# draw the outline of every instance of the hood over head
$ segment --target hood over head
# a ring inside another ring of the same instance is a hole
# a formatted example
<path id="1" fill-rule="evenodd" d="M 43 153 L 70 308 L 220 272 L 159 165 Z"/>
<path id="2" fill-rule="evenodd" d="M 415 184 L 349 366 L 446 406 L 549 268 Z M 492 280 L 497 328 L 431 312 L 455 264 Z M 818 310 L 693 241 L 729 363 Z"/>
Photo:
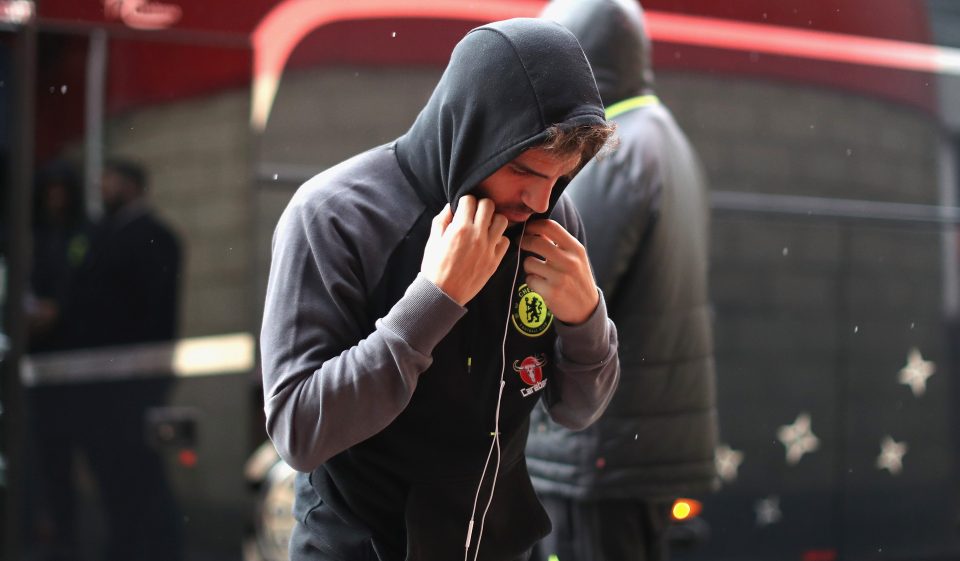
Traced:
<path id="1" fill-rule="evenodd" d="M 540 17 L 558 22 L 572 31 L 579 41 L 592 67 L 600 94 L 606 107 L 628 98 L 652 92 L 654 79 L 651 62 L 651 44 L 646 28 L 642 10 L 637 0 L 553 0 L 543 10 Z"/>
<path id="2" fill-rule="evenodd" d="M 596 125 L 605 123 L 604 111 L 589 64 L 572 33 L 556 23 L 534 18 L 519 18 L 488 24 L 470 31 L 454 48 L 450 61 L 432 95 L 408 132 L 396 140 L 395 149 L 401 167 L 426 204 L 438 208 L 472 191 L 481 181 L 528 149 L 544 143 L 548 127 L 558 125 L 563 128 L 581 125 Z M 551 199 L 554 203 L 564 186 L 558 182 Z"/>

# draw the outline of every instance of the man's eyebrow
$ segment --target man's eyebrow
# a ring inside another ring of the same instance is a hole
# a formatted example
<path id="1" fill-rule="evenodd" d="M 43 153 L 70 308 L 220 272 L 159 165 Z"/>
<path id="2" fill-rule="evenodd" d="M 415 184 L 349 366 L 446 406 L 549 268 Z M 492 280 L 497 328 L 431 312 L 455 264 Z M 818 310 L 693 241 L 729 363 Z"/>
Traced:
<path id="1" fill-rule="evenodd" d="M 522 172 L 530 174 L 545 179 L 549 179 L 549 176 L 542 173 L 538 171 L 533 169 L 526 165 L 517 161 L 511 162 L 511 166 L 518 169 Z"/>

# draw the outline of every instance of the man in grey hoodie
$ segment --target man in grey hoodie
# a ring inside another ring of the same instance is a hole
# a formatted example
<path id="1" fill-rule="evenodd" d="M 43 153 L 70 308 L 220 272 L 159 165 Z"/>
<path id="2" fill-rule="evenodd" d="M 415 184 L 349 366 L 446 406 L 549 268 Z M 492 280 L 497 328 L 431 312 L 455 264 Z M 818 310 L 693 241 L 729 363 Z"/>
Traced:
<path id="1" fill-rule="evenodd" d="M 618 381 L 617 338 L 586 258 L 578 215 L 561 193 L 569 179 L 603 146 L 611 132 L 589 66 L 574 36 L 560 25 L 536 19 L 515 19 L 475 28 L 458 44 L 435 91 L 409 131 L 395 141 L 360 154 L 312 178 L 296 192 L 276 227 L 261 338 L 267 431 L 282 457 L 298 471 L 291 559 L 299 560 L 449 561 L 457 558 L 502 561 L 526 559 L 533 544 L 550 531 L 549 521 L 531 486 L 524 457 L 530 410 L 542 399 L 554 420 L 574 430 L 588 426 L 602 413 Z"/>
<path id="2" fill-rule="evenodd" d="M 707 289 L 709 223 L 706 187 L 696 155 L 679 126 L 654 94 L 649 42 L 640 5 L 634 0 L 553 0 L 541 16 L 563 24 L 577 36 L 594 71 L 607 116 L 617 124 L 620 143 L 610 157 L 590 162 L 571 184 L 567 192 L 583 217 L 591 263 L 620 335 L 621 382 L 607 412 L 587 431 L 573 432 L 535 411 L 527 454 L 534 484 L 554 522 L 554 532 L 542 543 L 543 558 L 555 553 L 560 561 L 659 561 L 667 557 L 665 533 L 670 523 L 670 508 L 676 497 L 709 491 L 717 484 L 714 460 L 717 432 L 712 331 Z"/>

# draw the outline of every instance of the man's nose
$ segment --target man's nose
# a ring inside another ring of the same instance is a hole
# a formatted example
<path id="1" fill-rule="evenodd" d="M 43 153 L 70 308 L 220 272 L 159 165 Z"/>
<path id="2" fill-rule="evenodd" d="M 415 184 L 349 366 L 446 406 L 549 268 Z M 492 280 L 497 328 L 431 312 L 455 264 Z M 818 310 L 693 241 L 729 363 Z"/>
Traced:
<path id="1" fill-rule="evenodd" d="M 548 186 L 542 186 L 530 187 L 525 191 L 524 204 L 537 213 L 544 213 L 549 209 L 550 197 L 552 191 L 553 185 Z"/>

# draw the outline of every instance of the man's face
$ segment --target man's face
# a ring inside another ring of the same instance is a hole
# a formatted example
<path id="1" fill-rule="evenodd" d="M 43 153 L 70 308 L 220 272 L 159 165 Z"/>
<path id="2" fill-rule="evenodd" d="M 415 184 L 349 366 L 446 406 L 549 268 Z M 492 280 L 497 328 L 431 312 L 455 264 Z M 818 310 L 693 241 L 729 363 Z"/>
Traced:
<path id="1" fill-rule="evenodd" d="M 67 185 L 58 181 L 47 184 L 45 188 L 45 196 L 44 203 L 47 214 L 52 217 L 61 218 L 67 213 L 69 201 L 68 190 Z"/>
<path id="2" fill-rule="evenodd" d="M 558 180 L 576 170 L 580 160 L 579 153 L 563 156 L 559 156 L 545 151 L 541 148 L 533 148 L 526 151 L 510 162 L 499 169 L 479 184 L 475 192 L 478 197 L 491 199 L 495 203 L 496 212 L 504 216 L 512 224 L 524 222 L 534 214 L 546 212 L 549 206 L 550 196 Z"/>
<path id="3" fill-rule="evenodd" d="M 105 171 L 101 177 L 101 195 L 103 204 L 108 213 L 114 211 L 122 205 L 124 188 L 123 183 L 123 178 L 117 174 L 110 171 Z"/>
<path id="4" fill-rule="evenodd" d="M 121 175 L 110 170 L 105 170 L 101 178 L 101 195 L 105 211 L 109 214 L 114 213 L 136 197 L 137 189 Z"/>

